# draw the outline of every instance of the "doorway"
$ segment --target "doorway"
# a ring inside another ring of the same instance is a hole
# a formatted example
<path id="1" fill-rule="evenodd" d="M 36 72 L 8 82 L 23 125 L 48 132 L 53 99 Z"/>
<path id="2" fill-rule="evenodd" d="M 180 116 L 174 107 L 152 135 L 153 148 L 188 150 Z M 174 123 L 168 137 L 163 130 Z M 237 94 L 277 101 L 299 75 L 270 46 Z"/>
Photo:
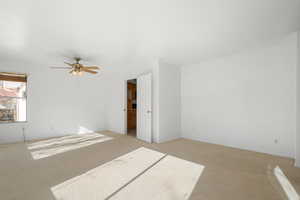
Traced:
<path id="1" fill-rule="evenodd" d="M 132 80 L 127 80 L 127 134 L 130 136 L 136 137 L 137 129 L 137 79 L 130 79 Z"/>
<path id="2" fill-rule="evenodd" d="M 151 72 L 146 74 L 143 74 L 134 79 L 131 79 L 124 81 L 124 92 L 125 96 L 124 101 L 124 133 L 127 133 L 128 136 L 132 136 L 143 141 L 150 143 L 152 142 L 152 76 Z"/>

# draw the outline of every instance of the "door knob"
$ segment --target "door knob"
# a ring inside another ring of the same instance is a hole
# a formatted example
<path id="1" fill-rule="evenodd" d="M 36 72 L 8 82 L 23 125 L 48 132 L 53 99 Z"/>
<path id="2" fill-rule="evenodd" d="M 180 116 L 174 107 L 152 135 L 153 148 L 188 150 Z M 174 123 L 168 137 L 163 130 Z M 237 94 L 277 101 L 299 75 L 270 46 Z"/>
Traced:
<path id="1" fill-rule="evenodd" d="M 150 109 L 149 111 L 148 109 L 147 113 L 151 113 Z"/>

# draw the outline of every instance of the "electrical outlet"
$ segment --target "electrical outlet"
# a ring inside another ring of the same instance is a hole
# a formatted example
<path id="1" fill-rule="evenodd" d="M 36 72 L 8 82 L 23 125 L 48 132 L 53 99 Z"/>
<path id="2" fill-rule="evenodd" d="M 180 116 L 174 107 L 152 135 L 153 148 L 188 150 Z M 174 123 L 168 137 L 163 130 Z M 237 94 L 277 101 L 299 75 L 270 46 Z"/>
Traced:
<path id="1" fill-rule="evenodd" d="M 54 131 L 54 127 L 53 124 L 50 124 L 50 130 L 53 131 Z"/>

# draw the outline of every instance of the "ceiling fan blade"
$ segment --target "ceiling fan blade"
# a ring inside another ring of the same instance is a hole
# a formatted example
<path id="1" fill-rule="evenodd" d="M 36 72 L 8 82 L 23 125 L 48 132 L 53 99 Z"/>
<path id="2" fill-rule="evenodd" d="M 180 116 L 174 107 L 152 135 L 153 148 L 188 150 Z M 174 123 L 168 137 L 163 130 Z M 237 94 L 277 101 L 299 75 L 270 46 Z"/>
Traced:
<path id="1" fill-rule="evenodd" d="M 49 67 L 52 69 L 72 69 L 72 67 Z"/>
<path id="2" fill-rule="evenodd" d="M 88 69 L 95 69 L 93 70 L 101 69 L 97 66 L 83 66 L 83 68 Z"/>
<path id="3" fill-rule="evenodd" d="M 63 62 L 66 64 L 72 67 L 75 65 L 67 62 Z"/>
<path id="4" fill-rule="evenodd" d="M 99 72 L 93 71 L 88 69 L 82 68 L 82 71 L 94 74 L 97 74 Z"/>

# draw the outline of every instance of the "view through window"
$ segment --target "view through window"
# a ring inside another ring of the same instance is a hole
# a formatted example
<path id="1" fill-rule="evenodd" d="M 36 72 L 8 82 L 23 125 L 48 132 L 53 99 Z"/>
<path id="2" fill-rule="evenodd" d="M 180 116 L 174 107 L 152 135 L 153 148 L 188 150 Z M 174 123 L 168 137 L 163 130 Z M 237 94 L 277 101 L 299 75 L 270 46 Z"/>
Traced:
<path id="1" fill-rule="evenodd" d="M 26 75 L 20 74 L 0 73 L 0 122 L 25 122 L 26 120 L 26 99 L 27 79 Z"/>

